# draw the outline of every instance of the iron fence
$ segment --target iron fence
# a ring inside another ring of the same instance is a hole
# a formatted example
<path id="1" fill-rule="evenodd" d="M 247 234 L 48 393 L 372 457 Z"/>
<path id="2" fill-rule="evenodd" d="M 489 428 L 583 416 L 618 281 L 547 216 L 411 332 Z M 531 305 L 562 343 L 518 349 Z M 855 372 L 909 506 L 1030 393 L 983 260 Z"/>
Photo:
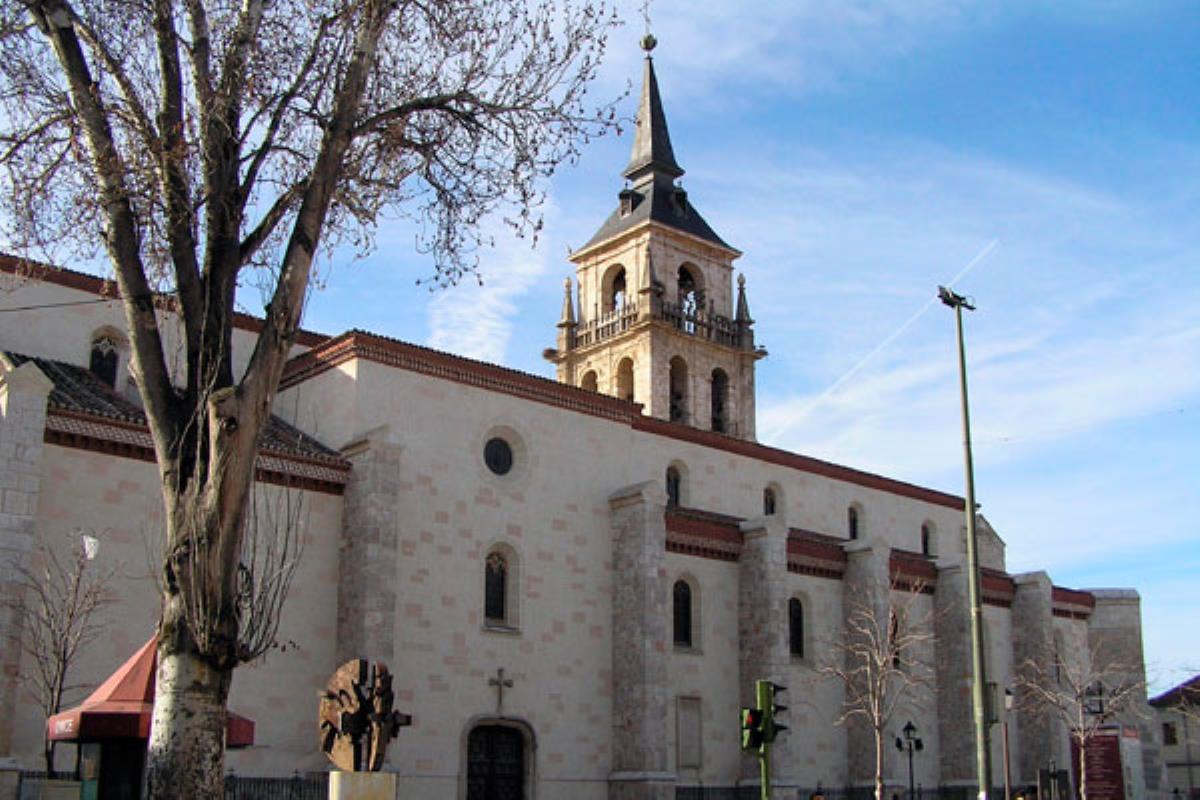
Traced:
<path id="1" fill-rule="evenodd" d="M 328 775 L 323 773 L 296 774 L 290 777 L 254 777 L 228 774 L 225 779 L 224 800 L 327 800 L 328 792 Z"/>

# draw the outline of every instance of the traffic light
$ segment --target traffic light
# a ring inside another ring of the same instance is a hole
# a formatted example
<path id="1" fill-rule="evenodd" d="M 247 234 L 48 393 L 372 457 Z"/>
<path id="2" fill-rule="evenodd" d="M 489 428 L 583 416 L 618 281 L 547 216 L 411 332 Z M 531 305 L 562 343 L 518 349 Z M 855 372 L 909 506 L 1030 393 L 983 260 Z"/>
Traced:
<path id="1" fill-rule="evenodd" d="M 742 751 L 754 751 L 759 749 L 763 742 L 763 709 L 742 707 L 740 714 L 740 720 L 742 736 Z"/>
<path id="2" fill-rule="evenodd" d="M 776 717 L 787 710 L 787 706 L 776 703 L 777 695 L 787 691 L 786 687 L 769 681 L 761 681 L 765 686 L 765 701 L 763 705 L 765 712 L 765 718 L 763 726 L 763 736 L 768 743 L 773 742 L 780 733 L 787 730 L 787 726 L 781 724 Z"/>

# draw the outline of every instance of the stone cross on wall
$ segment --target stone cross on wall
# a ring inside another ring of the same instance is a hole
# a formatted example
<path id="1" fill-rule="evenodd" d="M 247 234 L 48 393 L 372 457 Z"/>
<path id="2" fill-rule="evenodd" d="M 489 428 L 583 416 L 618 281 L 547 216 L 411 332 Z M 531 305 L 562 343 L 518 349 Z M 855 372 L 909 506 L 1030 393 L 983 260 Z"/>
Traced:
<path id="1" fill-rule="evenodd" d="M 497 691 L 497 715 L 503 712 L 503 694 L 505 688 L 512 688 L 514 684 L 511 678 L 505 679 L 505 668 L 498 668 L 496 677 L 488 679 L 488 683 L 489 687 L 495 687 Z"/>

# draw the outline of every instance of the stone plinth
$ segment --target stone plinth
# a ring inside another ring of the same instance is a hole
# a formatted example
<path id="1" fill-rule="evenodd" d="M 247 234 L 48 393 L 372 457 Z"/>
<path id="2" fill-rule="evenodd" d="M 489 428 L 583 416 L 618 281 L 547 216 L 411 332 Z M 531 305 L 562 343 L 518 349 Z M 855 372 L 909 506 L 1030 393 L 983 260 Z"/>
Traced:
<path id="1" fill-rule="evenodd" d="M 397 788 L 397 777 L 395 773 L 383 772 L 352 772 L 337 771 L 329 773 L 329 800 L 396 800 Z"/>

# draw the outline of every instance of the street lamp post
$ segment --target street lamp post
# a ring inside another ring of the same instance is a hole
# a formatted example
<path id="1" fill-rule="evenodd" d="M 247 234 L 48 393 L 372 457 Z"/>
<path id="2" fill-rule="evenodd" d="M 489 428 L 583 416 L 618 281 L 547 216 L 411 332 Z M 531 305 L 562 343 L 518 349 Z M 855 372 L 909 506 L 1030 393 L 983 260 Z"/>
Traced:
<path id="1" fill-rule="evenodd" d="M 1003 747 L 1005 790 L 1005 800 L 1012 800 L 1011 791 L 1011 767 L 1009 743 L 1009 715 L 1014 705 L 1014 695 L 1011 689 L 1004 688 L 1004 715 L 1002 731 L 1003 735 Z"/>
<path id="2" fill-rule="evenodd" d="M 955 310 L 957 336 L 966 487 L 965 510 L 967 533 L 966 549 L 972 661 L 972 699 L 975 734 L 977 776 L 979 784 L 978 800 L 987 800 L 991 784 L 991 773 L 989 735 L 985 706 L 986 679 L 983 653 L 982 612 L 976 519 L 977 506 L 975 500 L 965 353 L 962 318 L 962 309 L 974 310 L 975 306 L 966 298 L 945 287 L 939 287 L 939 296 L 943 303 Z"/>
<path id="3" fill-rule="evenodd" d="M 909 800 L 915 800 L 913 752 L 923 750 L 923 741 L 916 736 L 918 728 L 909 720 L 901 731 L 903 738 L 897 736 L 895 742 L 897 749 L 903 751 L 907 750 L 908 764 L 909 792 L 908 796 Z"/>

